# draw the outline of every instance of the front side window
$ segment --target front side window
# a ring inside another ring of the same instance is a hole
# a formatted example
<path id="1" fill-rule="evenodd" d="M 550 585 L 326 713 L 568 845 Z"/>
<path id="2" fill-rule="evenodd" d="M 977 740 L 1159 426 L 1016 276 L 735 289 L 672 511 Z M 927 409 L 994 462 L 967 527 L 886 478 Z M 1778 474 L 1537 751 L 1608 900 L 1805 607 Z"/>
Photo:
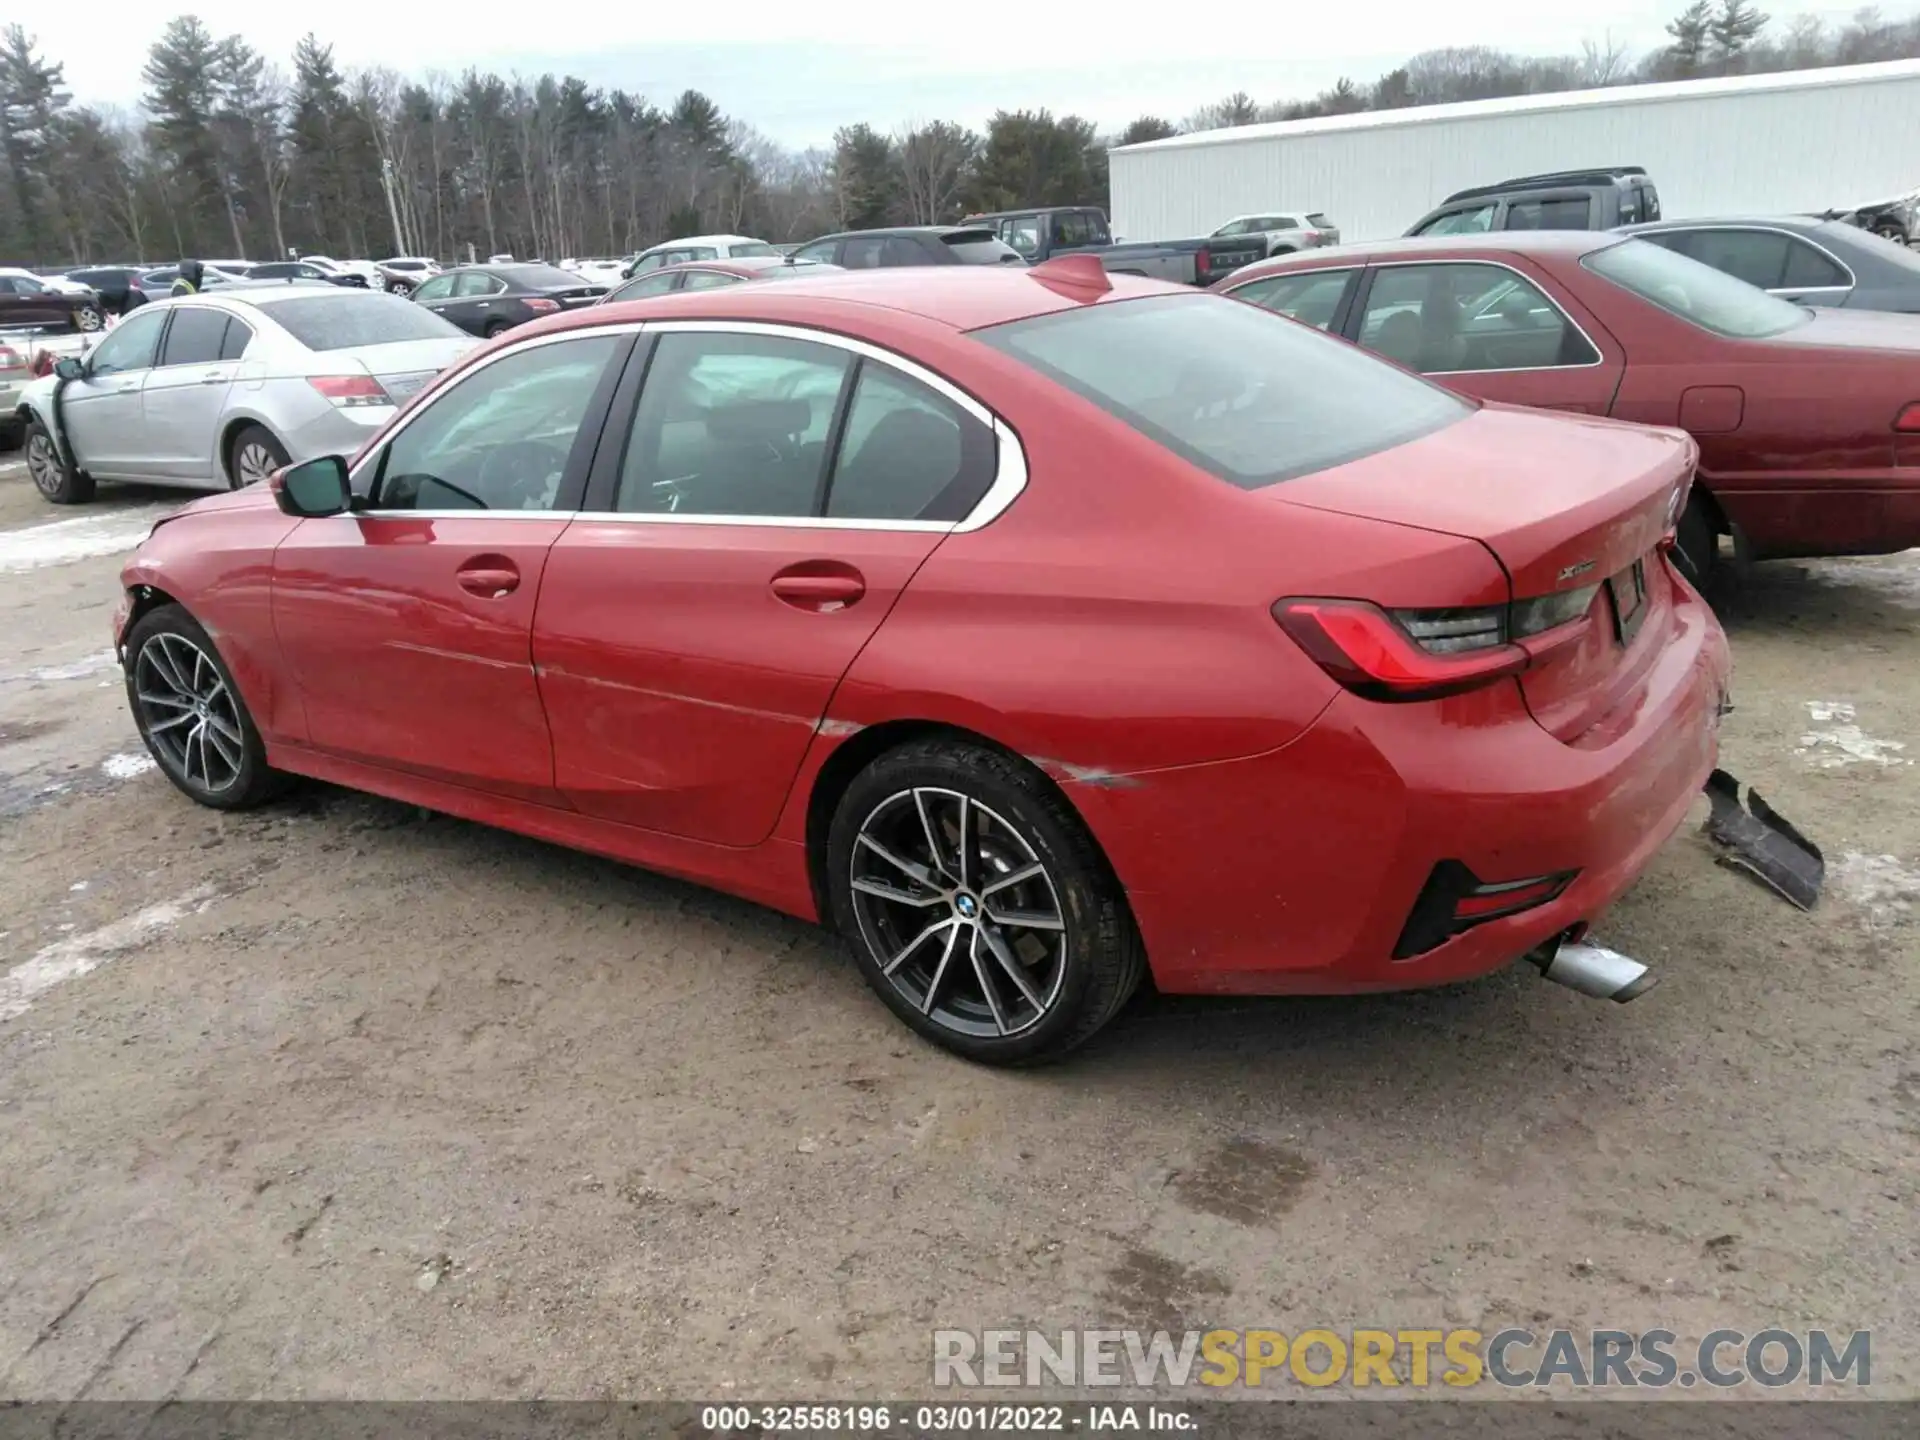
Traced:
<path id="1" fill-rule="evenodd" d="M 825 240 L 806 245 L 796 250 L 792 258 L 796 261 L 811 261 L 819 263 L 833 263 L 837 241 Z"/>
<path id="2" fill-rule="evenodd" d="M 1023 257 L 1030 260 L 1041 251 L 1041 236 L 1040 221 L 1038 217 L 1023 217 L 1013 220 L 1008 224 L 1004 238 L 1007 244 Z"/>
<path id="3" fill-rule="evenodd" d="M 849 269 L 875 268 L 880 265 L 885 242 L 882 237 L 864 236 L 845 241 L 842 265 Z"/>
<path id="4" fill-rule="evenodd" d="M 87 363 L 89 375 L 93 377 L 148 369 L 153 366 L 166 316 L 165 311 L 140 311 L 121 323 L 92 353 Z"/>
<path id="5" fill-rule="evenodd" d="M 1601 358 L 1568 317 L 1530 281 L 1510 269 L 1486 264 L 1449 263 L 1429 265 L 1384 267 L 1375 271 L 1361 325 L 1359 344 L 1407 367 L 1428 374 L 1550 368 L 1591 364 Z"/>
<path id="6" fill-rule="evenodd" d="M 1585 230 L 1590 228 L 1591 200 L 1585 196 L 1578 196 L 1516 202 L 1509 205 L 1504 227 L 1509 230 Z"/>
<path id="7" fill-rule="evenodd" d="M 213 363 L 220 360 L 228 318 L 224 312 L 202 307 L 176 308 L 172 325 L 167 331 L 159 365 L 164 366 Z"/>
<path id="8" fill-rule="evenodd" d="M 1223 295 L 1157 296 L 1077 308 L 973 331 L 974 338 L 1003 351 L 1098 406 L 1178 456 L 1241 488 L 1255 489 L 1364 457 L 1431 433 L 1472 413 L 1472 405 L 1428 382 L 1395 370 L 1352 346 Z"/>
<path id="9" fill-rule="evenodd" d="M 1431 236 L 1486 232 L 1490 230 L 1496 208 L 1492 203 L 1475 208 L 1450 212 L 1437 217 L 1422 227 L 1418 233 Z"/>
<path id="10" fill-rule="evenodd" d="M 417 301 L 435 301 L 444 299 L 451 295 L 457 276 L 449 274 L 443 274 L 426 281 L 415 290 L 414 297 Z"/>
<path id="11" fill-rule="evenodd" d="M 714 333 L 669 333 L 661 336 L 649 364 L 622 463 L 615 505 L 621 512 L 790 518 L 815 515 L 834 412 L 853 357 L 835 346 L 776 336 Z"/>
<path id="12" fill-rule="evenodd" d="M 739 283 L 742 277 L 725 272 L 701 270 L 688 272 L 682 288 L 689 290 L 701 290 L 722 288 Z"/>
<path id="13" fill-rule="evenodd" d="M 469 272 L 458 276 L 453 292 L 456 298 L 475 298 L 487 296 L 504 289 L 504 285 L 493 276 L 477 272 Z"/>
<path id="14" fill-rule="evenodd" d="M 1214 232 L 1212 238 L 1221 238 L 1238 236 L 1249 232 L 1250 222 L 1244 219 L 1236 219 L 1222 226 Z"/>
<path id="15" fill-rule="evenodd" d="M 779 252 L 770 243 L 756 242 L 735 243 L 727 247 L 730 257 L 759 257 L 775 255 Z"/>
<path id="16" fill-rule="evenodd" d="M 568 459 L 605 368 L 622 345 L 621 337 L 606 334 L 532 346 L 485 365 L 438 395 L 382 450 L 374 482 L 372 508 L 380 510 L 544 510 L 553 508 Z"/>
<path id="17" fill-rule="evenodd" d="M 1324 331 L 1332 325 L 1354 271 L 1343 269 L 1282 274 L 1253 281 L 1228 292 L 1235 298 L 1253 303 Z"/>
<path id="18" fill-rule="evenodd" d="M 655 253 L 641 256 L 633 265 L 631 273 L 635 276 L 661 268 L 666 262 L 664 253 Z"/>
<path id="19" fill-rule="evenodd" d="M 1806 325 L 1811 317 L 1805 310 L 1687 256 L 1633 238 L 1587 255 L 1581 263 L 1600 278 L 1695 326 L 1726 338 L 1764 338 Z"/>
<path id="20" fill-rule="evenodd" d="M 1781 285 L 1788 257 L 1789 244 L 1787 235 L 1776 231 L 1721 229 L 1702 229 L 1690 232 L 1679 251 L 1704 264 L 1762 289 L 1776 288 Z"/>
<path id="21" fill-rule="evenodd" d="M 844 519 L 957 521 L 967 516 L 991 485 L 996 468 L 997 446 L 990 428 L 921 382 L 875 361 L 863 360 L 860 367 L 828 491 L 827 516 Z"/>

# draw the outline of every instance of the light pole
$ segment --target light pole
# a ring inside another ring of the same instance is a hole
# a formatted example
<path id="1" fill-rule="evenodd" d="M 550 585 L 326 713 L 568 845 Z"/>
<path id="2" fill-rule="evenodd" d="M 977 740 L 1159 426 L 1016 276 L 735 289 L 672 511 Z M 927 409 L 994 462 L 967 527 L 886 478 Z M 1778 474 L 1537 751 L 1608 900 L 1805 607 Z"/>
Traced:
<path id="1" fill-rule="evenodd" d="M 397 207 L 393 179 L 393 167 L 390 159 L 383 157 L 381 161 L 381 177 L 391 221 L 396 255 L 405 255 L 407 251 Z"/>

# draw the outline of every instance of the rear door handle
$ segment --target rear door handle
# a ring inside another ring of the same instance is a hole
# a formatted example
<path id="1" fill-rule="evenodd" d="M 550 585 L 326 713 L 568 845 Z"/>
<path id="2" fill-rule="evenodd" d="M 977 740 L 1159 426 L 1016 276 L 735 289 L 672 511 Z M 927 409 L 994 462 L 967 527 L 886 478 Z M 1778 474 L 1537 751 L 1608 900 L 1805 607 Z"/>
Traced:
<path id="1" fill-rule="evenodd" d="M 216 371 L 203 374 L 200 378 L 200 383 L 204 385 L 211 385 L 225 382 L 230 378 L 225 372 Z"/>
<path id="2" fill-rule="evenodd" d="M 771 582 L 771 589 L 777 598 L 796 608 L 819 611 L 840 609 L 852 604 L 865 594 L 864 580 L 856 574 L 777 574 Z"/>
<path id="3" fill-rule="evenodd" d="M 463 590 L 480 597 L 494 599 L 502 598 L 516 590 L 520 580 L 519 572 L 510 565 L 490 557 L 487 561 L 471 563 L 463 566 L 456 572 L 456 579 Z"/>

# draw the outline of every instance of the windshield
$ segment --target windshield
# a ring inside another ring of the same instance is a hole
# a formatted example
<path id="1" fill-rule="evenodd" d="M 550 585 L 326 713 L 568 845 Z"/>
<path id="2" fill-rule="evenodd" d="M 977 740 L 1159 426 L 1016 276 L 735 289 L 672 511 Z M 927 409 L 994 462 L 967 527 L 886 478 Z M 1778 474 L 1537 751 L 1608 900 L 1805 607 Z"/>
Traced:
<path id="1" fill-rule="evenodd" d="M 310 351 L 328 351 L 410 341 L 458 338 L 464 333 L 433 311 L 387 293 L 315 288 L 318 293 L 254 302 Z"/>
<path id="2" fill-rule="evenodd" d="M 1582 265 L 1607 281 L 1704 330 L 1728 338 L 1766 338 L 1806 324 L 1811 317 L 1807 311 L 1721 271 L 1663 247 L 1640 240 L 1629 240 L 1587 255 Z"/>
<path id="3" fill-rule="evenodd" d="M 1470 403 L 1347 344 L 1263 309 L 1215 295 L 1157 297 L 1087 306 L 976 331 L 974 337 L 1017 358 L 1185 459 L 1242 488 L 1253 489 L 1342 464 L 1402 444 L 1457 421 L 1472 412 Z"/>

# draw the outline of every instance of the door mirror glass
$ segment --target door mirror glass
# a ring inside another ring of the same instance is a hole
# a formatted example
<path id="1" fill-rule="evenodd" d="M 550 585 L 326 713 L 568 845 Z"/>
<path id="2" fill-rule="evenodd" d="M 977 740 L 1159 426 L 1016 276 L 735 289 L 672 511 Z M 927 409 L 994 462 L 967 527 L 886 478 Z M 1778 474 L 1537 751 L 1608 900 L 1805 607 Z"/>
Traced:
<path id="1" fill-rule="evenodd" d="M 330 455 L 290 467 L 275 474 L 271 482 L 277 505 L 284 513 L 301 518 L 321 518 L 348 512 L 352 502 L 346 460 L 339 455 Z"/>
<path id="2" fill-rule="evenodd" d="M 59 360 L 54 367 L 54 374 L 65 380 L 72 381 L 82 379 L 86 373 L 84 364 L 80 359 L 70 357 Z"/>

